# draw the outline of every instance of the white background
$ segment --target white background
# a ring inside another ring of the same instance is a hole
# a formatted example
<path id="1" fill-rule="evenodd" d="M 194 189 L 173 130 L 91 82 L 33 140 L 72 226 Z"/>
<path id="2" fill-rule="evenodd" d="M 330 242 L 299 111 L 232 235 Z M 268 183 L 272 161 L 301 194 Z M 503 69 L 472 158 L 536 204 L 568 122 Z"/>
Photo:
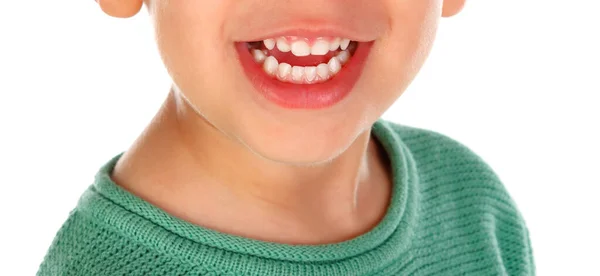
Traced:
<path id="1" fill-rule="evenodd" d="M 599 110 L 600 76 L 600 20 L 597 1 L 575 0 L 472 0 L 459 17 L 443 20 L 433 52 L 422 71 L 411 87 L 383 117 L 400 123 L 431 129 L 445 134 L 467 145 L 486 160 L 504 182 L 530 228 L 538 275 L 600 275 L 598 264 L 600 257 L 600 183 Z M 103 15 L 92 0 L 28 1 L 6 1 L 0 1 L 0 221 L 0 275 L 33 275 L 58 229 L 100 166 L 115 154 L 125 150 L 150 119 L 168 92 L 169 80 L 153 44 L 151 25 L 145 11 L 132 19 L 120 20 Z"/>

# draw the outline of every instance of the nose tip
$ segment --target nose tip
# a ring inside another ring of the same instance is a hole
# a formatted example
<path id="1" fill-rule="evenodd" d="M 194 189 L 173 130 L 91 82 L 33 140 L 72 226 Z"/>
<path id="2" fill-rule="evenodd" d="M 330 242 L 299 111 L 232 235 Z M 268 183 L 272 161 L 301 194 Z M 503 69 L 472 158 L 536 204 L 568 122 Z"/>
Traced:
<path id="1" fill-rule="evenodd" d="M 117 0 L 95 0 L 99 5 L 102 10 L 107 14 L 113 17 L 122 18 L 127 18 L 131 17 L 135 15 L 140 11 L 143 4 L 143 0 L 129 0 L 125 1 Z"/>

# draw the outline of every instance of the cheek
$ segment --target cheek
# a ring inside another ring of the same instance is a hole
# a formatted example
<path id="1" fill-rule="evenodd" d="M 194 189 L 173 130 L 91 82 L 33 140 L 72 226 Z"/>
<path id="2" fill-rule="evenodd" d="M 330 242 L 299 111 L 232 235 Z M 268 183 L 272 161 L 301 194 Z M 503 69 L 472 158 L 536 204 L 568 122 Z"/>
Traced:
<path id="1" fill-rule="evenodd" d="M 378 56 L 378 65 L 384 73 L 382 74 L 383 82 L 395 86 L 397 93 L 402 91 L 408 86 L 422 66 L 430 52 L 436 34 L 438 23 L 441 13 L 441 1 L 437 0 L 410 0 L 400 1 L 390 1 L 389 7 L 393 12 L 390 22 L 390 33 L 381 40 Z"/>
<path id="2" fill-rule="evenodd" d="M 222 49 L 222 40 L 219 33 L 219 15 L 210 9 L 203 9 L 207 6 L 198 4 L 212 1 L 161 1 L 157 8 L 155 6 L 153 17 L 155 25 L 156 38 L 159 49 L 168 69 L 174 71 L 181 75 L 185 75 L 183 71 L 194 71 L 197 73 L 203 73 L 210 72 L 208 64 L 215 64 L 214 62 L 221 61 L 222 55 L 216 55 L 218 48 Z"/>
<path id="3" fill-rule="evenodd" d="M 191 99 L 195 101 L 214 102 L 211 98 L 219 96 L 222 101 L 226 95 L 210 95 L 216 93 L 229 85 L 225 78 L 231 74 L 227 70 L 235 58 L 230 54 L 233 50 L 233 45 L 224 39 L 223 24 L 227 10 L 227 4 L 232 1 L 209 0 L 195 1 L 162 1 L 158 0 L 151 8 L 151 12 L 155 27 L 157 45 L 164 63 L 175 84 Z"/>

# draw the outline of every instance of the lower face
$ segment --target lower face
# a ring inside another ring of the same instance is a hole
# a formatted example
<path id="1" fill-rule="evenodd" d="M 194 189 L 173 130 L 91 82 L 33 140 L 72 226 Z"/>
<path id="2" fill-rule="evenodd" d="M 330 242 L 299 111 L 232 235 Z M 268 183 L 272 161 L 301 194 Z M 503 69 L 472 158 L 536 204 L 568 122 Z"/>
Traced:
<path id="1" fill-rule="evenodd" d="M 298 164 L 314 164 L 330 160 L 342 153 L 382 115 L 406 89 L 425 60 L 431 48 L 441 11 L 441 0 L 334 0 L 327 1 L 223 0 L 182 1 L 149 0 L 147 5 L 155 23 L 156 36 L 161 56 L 176 87 L 212 125 L 262 157 L 279 162 Z"/>

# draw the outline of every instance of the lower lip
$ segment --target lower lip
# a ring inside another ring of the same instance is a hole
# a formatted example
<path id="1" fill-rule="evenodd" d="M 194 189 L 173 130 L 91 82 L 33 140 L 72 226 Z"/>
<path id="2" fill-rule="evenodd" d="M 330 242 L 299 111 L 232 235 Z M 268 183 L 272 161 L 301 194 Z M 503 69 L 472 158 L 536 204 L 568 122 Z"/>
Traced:
<path id="1" fill-rule="evenodd" d="M 268 75 L 262 68 L 262 64 L 256 63 L 248 50 L 246 43 L 235 43 L 241 63 L 247 76 L 254 86 L 256 91 L 263 95 L 266 99 L 282 107 L 292 109 L 320 109 L 330 107 L 341 101 L 349 95 L 360 76 L 366 60 L 372 46 L 372 42 L 362 42 L 357 45 L 355 53 L 343 67 L 341 71 L 328 81 L 316 84 L 295 84 L 282 82 Z"/>

